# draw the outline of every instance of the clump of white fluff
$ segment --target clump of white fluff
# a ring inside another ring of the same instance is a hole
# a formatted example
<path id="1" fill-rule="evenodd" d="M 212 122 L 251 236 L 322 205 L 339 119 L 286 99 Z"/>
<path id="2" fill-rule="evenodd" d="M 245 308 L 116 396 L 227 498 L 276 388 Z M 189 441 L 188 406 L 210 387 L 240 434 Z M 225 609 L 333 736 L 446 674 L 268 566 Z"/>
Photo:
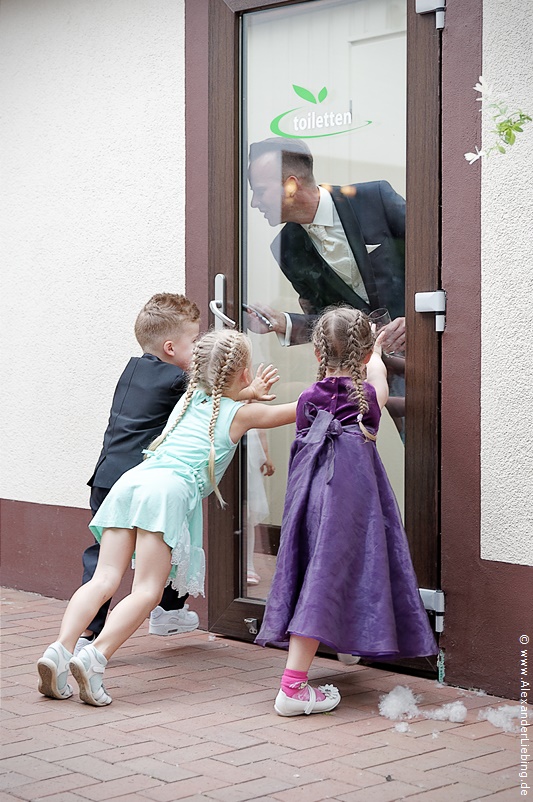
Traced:
<path id="1" fill-rule="evenodd" d="M 465 721 L 467 713 L 467 709 L 461 701 L 457 701 L 445 704 L 442 706 L 433 710 L 423 712 L 424 718 L 441 721 L 448 721 L 456 723 L 460 723 Z"/>
<path id="2" fill-rule="evenodd" d="M 518 726 L 514 723 L 514 719 L 521 719 L 520 705 L 503 705 L 496 709 L 492 708 L 488 708 L 479 712 L 478 717 L 479 720 L 487 720 L 495 727 L 502 729 L 506 732 L 517 733 L 519 730 Z"/>
<path id="3" fill-rule="evenodd" d="M 420 711 L 418 704 L 423 697 L 415 695 L 408 686 L 396 686 L 391 692 L 381 697 L 378 707 L 380 715 L 394 721 L 400 721 L 422 716 L 427 719 L 460 723 L 465 721 L 467 714 L 467 709 L 461 701 L 457 701 L 445 704 L 438 708 L 427 711 Z M 408 726 L 396 725 L 395 729 L 400 732 L 409 732 Z"/>
<path id="4" fill-rule="evenodd" d="M 420 715 L 417 705 L 420 697 L 414 695 L 412 690 L 406 686 L 396 686 L 391 692 L 381 697 L 378 707 L 380 715 L 391 720 L 396 721 L 408 718 L 412 718 Z"/>
<path id="5" fill-rule="evenodd" d="M 410 731 L 409 724 L 405 721 L 401 721 L 397 723 L 396 723 L 394 727 L 394 730 L 401 733 L 405 733 Z"/>

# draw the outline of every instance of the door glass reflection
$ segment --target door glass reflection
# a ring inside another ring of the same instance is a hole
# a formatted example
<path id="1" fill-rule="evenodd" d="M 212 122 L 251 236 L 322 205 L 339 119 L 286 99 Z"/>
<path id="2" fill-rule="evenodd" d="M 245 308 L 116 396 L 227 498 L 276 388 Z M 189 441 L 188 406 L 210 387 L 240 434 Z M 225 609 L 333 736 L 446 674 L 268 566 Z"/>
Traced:
<path id="1" fill-rule="evenodd" d="M 278 403 L 293 400 L 315 380 L 317 363 L 308 336 L 313 317 L 330 304 L 347 303 L 369 311 L 385 307 L 401 333 L 405 304 L 405 269 L 404 264 L 406 0 L 316 0 L 281 8 L 245 14 L 242 19 L 242 123 L 241 290 L 243 305 L 242 325 L 252 339 L 255 364 L 273 362 L 279 369 L 281 380 L 275 389 Z M 293 425 L 274 430 L 250 432 L 245 441 L 242 482 L 242 596 L 266 599 L 274 569 L 282 518 Z M 400 338 L 387 360 L 391 400 L 383 416 L 377 445 L 402 510 L 404 494 L 404 349 Z"/>

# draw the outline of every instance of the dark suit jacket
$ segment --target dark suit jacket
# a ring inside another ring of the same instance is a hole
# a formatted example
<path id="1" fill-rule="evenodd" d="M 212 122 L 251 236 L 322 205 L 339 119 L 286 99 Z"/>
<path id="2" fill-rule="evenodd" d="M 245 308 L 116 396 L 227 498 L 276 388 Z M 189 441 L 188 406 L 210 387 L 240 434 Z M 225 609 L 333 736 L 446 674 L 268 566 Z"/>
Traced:
<path id="1" fill-rule="evenodd" d="M 164 362 L 150 354 L 144 354 L 141 358 L 131 358 L 119 380 L 114 395 L 108 425 L 104 436 L 103 447 L 93 474 L 87 485 L 93 487 L 110 488 L 122 474 L 142 461 L 142 452 L 163 429 L 173 408 L 186 389 L 187 379 L 185 373 L 177 366 Z"/>
<path id="2" fill-rule="evenodd" d="M 349 287 L 320 256 L 307 233 L 298 223 L 287 223 L 270 247 L 276 260 L 298 294 L 304 315 L 291 315 L 293 326 L 291 343 L 306 342 L 309 338 L 310 326 L 325 307 L 333 304 L 344 303 L 368 312 L 381 307 L 388 308 L 392 319 L 404 315 L 405 297 L 405 201 L 385 180 L 351 185 L 342 192 L 340 187 L 332 187 L 330 191 L 351 248 L 362 276 L 369 299 L 368 304 Z M 366 245 L 379 245 L 371 254 L 367 252 Z"/>

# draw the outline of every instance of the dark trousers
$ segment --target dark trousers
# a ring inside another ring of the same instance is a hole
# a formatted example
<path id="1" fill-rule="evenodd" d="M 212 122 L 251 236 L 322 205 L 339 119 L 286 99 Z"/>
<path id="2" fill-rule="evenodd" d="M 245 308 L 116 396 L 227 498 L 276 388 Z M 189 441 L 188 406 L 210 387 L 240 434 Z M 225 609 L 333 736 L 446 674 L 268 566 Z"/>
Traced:
<path id="1" fill-rule="evenodd" d="M 84 571 L 83 572 L 82 584 L 87 583 L 94 575 L 97 565 L 100 548 L 100 544 L 96 542 L 90 546 L 84 551 L 82 559 Z M 182 609 L 187 599 L 189 594 L 179 597 L 177 593 L 171 586 L 167 586 L 164 590 L 160 605 L 164 610 L 175 610 Z M 87 628 L 98 636 L 103 629 L 111 601 L 109 598 L 101 607 Z M 91 487 L 90 504 L 93 517 L 109 492 L 110 488 Z"/>

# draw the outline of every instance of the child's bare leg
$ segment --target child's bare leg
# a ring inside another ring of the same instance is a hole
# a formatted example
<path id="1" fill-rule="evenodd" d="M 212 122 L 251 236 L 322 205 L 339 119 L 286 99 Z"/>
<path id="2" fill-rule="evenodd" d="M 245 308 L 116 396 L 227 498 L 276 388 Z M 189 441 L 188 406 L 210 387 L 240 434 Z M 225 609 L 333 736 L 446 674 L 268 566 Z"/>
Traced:
<path id="1" fill-rule="evenodd" d="M 100 553 L 97 567 L 93 578 L 75 592 L 70 601 L 63 618 L 58 639 L 69 652 L 73 652 L 77 640 L 103 603 L 113 596 L 118 588 L 121 580 L 131 560 L 135 545 L 135 529 L 106 529 L 102 536 Z"/>
<path id="2" fill-rule="evenodd" d="M 57 699 L 69 699 L 73 691 L 67 680 L 74 646 L 80 634 L 88 625 L 103 602 L 110 598 L 116 590 L 131 558 L 135 541 L 135 531 L 122 529 L 107 530 L 103 533 L 100 559 L 93 578 L 74 594 L 68 605 L 63 618 L 58 639 L 47 648 L 37 664 L 39 676 L 39 691 L 46 696 Z M 95 704 L 108 704 L 111 700 L 103 690 Z"/>
<path id="3" fill-rule="evenodd" d="M 300 636 L 290 635 L 288 656 L 286 665 L 286 669 L 298 671 L 307 673 L 314 658 L 319 645 L 319 641 L 309 638 L 305 638 Z"/>
<path id="4" fill-rule="evenodd" d="M 163 540 L 162 534 L 138 529 L 135 548 L 136 560 L 134 580 L 131 593 L 117 604 L 110 613 L 102 632 L 92 644 L 108 660 L 117 649 L 134 633 L 161 599 L 163 589 L 171 568 L 171 550 Z"/>
<path id="5" fill-rule="evenodd" d="M 276 712 L 280 715 L 289 716 L 319 712 L 326 712 L 335 708 L 341 699 L 337 689 L 331 686 L 316 689 L 308 687 L 308 672 L 319 645 L 319 641 L 291 634 L 289 642 L 289 650 L 286 667 L 281 680 L 281 687 L 274 705 Z"/>
<path id="6" fill-rule="evenodd" d="M 281 682 L 281 687 L 284 693 L 288 696 L 309 699 L 309 691 L 307 687 L 308 676 L 308 672 L 319 645 L 319 641 L 313 639 L 295 635 L 290 635 L 289 648 L 286 666 Z M 325 698 L 324 694 L 316 690 L 317 698 L 320 702 Z"/>
<path id="7" fill-rule="evenodd" d="M 79 686 L 80 699 L 88 704 L 96 706 L 108 705 L 112 701 L 103 684 L 103 674 L 109 658 L 139 626 L 160 599 L 163 587 L 170 570 L 170 549 L 164 542 L 161 534 L 150 532 L 137 528 L 135 541 L 136 563 L 135 577 L 131 593 L 117 604 L 109 616 L 103 630 L 95 641 L 81 649 L 78 655 L 70 660 L 70 668 Z"/>

